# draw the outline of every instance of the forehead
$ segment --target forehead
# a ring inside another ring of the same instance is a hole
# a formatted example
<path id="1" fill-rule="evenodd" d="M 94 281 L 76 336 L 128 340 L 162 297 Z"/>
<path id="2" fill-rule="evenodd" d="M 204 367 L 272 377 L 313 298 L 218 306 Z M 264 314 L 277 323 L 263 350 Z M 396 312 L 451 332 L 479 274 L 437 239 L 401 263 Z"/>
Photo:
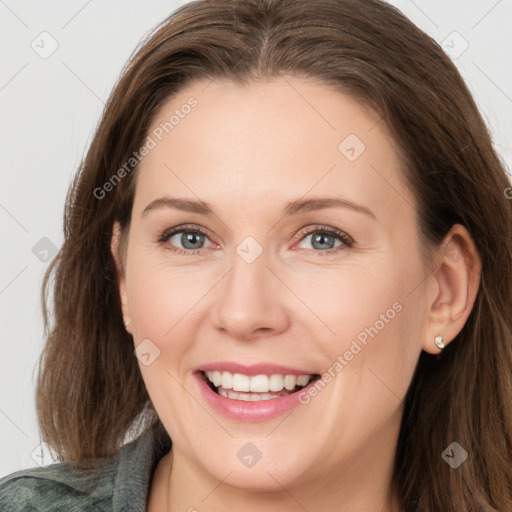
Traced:
<path id="1" fill-rule="evenodd" d="M 148 202 L 165 193 L 175 196 L 200 198 L 213 204 L 228 203 L 238 207 L 250 205 L 256 208 L 263 198 L 274 198 L 276 205 L 309 194 L 315 195 L 338 194 L 366 205 L 373 204 L 374 208 L 393 210 L 381 214 L 401 216 L 405 207 L 411 213 L 413 198 L 400 179 L 401 165 L 392 140 L 384 124 L 375 112 L 332 87 L 312 80 L 294 77 L 280 77 L 275 79 L 258 81 L 243 86 L 227 82 L 205 81 L 193 83 L 168 100 L 156 116 L 148 133 L 154 146 L 140 163 L 134 210 L 141 210 Z"/>

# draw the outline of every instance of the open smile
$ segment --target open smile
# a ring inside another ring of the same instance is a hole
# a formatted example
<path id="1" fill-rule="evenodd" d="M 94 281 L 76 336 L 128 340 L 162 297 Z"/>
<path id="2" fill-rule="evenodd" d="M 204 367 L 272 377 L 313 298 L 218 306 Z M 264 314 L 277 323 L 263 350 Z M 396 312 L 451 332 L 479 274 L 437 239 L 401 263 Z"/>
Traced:
<path id="1" fill-rule="evenodd" d="M 321 376 L 316 373 L 307 373 L 300 370 L 266 365 L 255 365 L 248 367 L 230 363 L 221 363 L 208 365 L 196 370 L 195 374 L 205 399 L 216 411 L 231 418 L 252 421 L 268 419 L 302 403 L 298 399 L 299 391 L 314 384 Z"/>

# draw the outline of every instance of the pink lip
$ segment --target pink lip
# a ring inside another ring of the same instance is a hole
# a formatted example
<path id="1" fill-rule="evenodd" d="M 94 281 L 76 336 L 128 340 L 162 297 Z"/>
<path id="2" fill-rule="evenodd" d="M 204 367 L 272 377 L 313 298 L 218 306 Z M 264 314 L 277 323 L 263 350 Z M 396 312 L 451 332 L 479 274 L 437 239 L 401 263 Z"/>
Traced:
<path id="1" fill-rule="evenodd" d="M 197 382 L 201 392 L 206 402 L 218 413 L 231 419 L 250 422 L 261 421 L 267 420 L 278 416 L 288 410 L 302 404 L 299 400 L 299 396 L 315 383 L 317 379 L 313 380 L 306 386 L 299 391 L 283 397 L 276 398 L 252 402 L 232 399 L 218 395 L 207 383 L 202 373 L 198 370 L 193 375 Z M 260 367 L 256 366 L 249 369 L 253 370 Z M 287 368 L 286 370 L 287 374 L 291 374 Z M 246 366 L 244 371 L 248 371 Z M 299 374 L 308 374 L 306 372 Z M 300 372 L 295 371 L 296 374 Z"/>
<path id="2" fill-rule="evenodd" d="M 223 361 L 225 362 L 215 362 L 202 365 L 193 370 L 194 372 L 207 371 L 212 371 L 216 370 L 221 371 L 227 371 L 231 373 L 238 373 L 250 376 L 265 374 L 269 375 L 273 374 L 292 375 L 311 375 L 315 373 L 307 370 L 302 370 L 284 366 L 267 363 L 261 363 L 247 366 L 237 363 Z"/>

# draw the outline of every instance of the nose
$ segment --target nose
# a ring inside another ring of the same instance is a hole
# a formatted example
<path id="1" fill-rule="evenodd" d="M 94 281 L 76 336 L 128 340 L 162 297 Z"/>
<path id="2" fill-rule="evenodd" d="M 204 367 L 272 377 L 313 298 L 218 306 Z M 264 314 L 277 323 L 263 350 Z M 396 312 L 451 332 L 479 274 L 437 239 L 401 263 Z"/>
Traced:
<path id="1" fill-rule="evenodd" d="M 274 336 L 287 329 L 289 321 L 286 305 L 286 288 L 268 266 L 268 261 L 264 252 L 256 260 L 249 263 L 235 252 L 232 261 L 232 266 L 220 284 L 219 299 L 214 307 L 214 322 L 217 329 L 227 332 L 234 338 L 240 340 L 250 340 L 262 337 Z"/>

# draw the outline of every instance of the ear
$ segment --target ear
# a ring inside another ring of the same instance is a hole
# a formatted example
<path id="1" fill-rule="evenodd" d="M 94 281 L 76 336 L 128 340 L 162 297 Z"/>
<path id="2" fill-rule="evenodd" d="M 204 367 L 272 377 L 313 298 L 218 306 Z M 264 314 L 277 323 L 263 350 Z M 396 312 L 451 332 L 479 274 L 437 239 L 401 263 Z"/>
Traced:
<path id="1" fill-rule="evenodd" d="M 121 302 L 123 316 L 125 323 L 125 327 L 128 332 L 132 334 L 130 323 L 130 314 L 126 286 L 125 271 L 123 267 L 123 258 L 121 253 L 120 240 L 121 230 L 119 222 L 115 220 L 113 227 L 111 241 L 111 252 L 115 263 L 116 269 L 118 290 Z M 126 324 L 128 321 L 128 327 Z"/>
<path id="2" fill-rule="evenodd" d="M 436 346 L 434 339 L 441 334 L 445 346 L 455 338 L 462 329 L 469 316 L 475 301 L 480 284 L 481 262 L 478 252 L 471 236 L 465 227 L 456 223 L 447 234 L 436 256 L 436 270 L 428 277 L 427 296 L 428 317 L 422 347 L 428 353 L 437 354 L 442 350 Z"/>

